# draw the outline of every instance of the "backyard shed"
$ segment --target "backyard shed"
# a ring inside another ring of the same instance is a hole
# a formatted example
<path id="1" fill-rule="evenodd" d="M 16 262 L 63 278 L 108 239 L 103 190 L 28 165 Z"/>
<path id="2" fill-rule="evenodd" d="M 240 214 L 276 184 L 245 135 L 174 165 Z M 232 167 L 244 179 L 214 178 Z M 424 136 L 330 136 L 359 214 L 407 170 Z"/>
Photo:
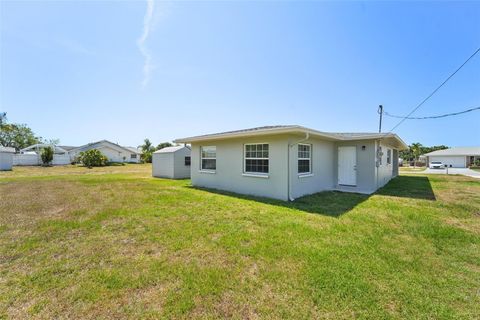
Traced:
<path id="1" fill-rule="evenodd" d="M 13 157 L 15 150 L 16 149 L 12 148 L 4 147 L 0 146 L 0 171 L 11 170 L 12 170 L 13 162 Z"/>
<path id="2" fill-rule="evenodd" d="M 157 151 L 153 153 L 152 158 L 152 175 L 155 177 L 169 178 L 176 179 L 190 178 L 190 161 L 191 151 L 188 146 L 175 146 L 173 147 L 167 147 Z"/>

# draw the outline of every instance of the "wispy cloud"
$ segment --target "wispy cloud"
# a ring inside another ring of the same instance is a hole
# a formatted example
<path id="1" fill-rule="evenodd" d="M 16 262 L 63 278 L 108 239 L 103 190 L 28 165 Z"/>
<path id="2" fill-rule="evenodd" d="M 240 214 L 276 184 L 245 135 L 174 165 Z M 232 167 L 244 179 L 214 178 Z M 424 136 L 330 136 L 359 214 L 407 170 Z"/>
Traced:
<path id="1" fill-rule="evenodd" d="M 152 56 L 145 43 L 148 37 L 152 30 L 153 24 L 153 14 L 155 5 L 154 0 L 146 0 L 147 4 L 147 7 L 143 23 L 143 31 L 141 37 L 137 40 L 137 44 L 140 51 L 144 58 L 143 73 L 143 77 L 142 86 L 146 87 L 151 77 L 151 73 L 155 67 L 152 61 Z"/>
<path id="2" fill-rule="evenodd" d="M 59 39 L 58 44 L 66 49 L 71 52 L 77 54 L 89 55 L 93 55 L 93 52 L 77 41 L 72 39 Z"/>

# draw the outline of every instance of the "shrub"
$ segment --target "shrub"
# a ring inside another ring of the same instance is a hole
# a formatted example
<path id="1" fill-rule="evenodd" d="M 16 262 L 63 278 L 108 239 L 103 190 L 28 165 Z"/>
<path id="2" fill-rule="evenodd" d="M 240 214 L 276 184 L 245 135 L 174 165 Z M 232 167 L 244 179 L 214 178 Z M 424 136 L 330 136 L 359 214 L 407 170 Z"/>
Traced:
<path id="1" fill-rule="evenodd" d="M 152 152 L 150 151 L 144 151 L 141 155 L 141 159 L 142 163 L 152 163 Z"/>
<path id="2" fill-rule="evenodd" d="M 44 147 L 41 154 L 41 160 L 42 158 L 43 165 L 49 165 L 53 160 L 54 151 L 52 147 Z"/>
<path id="3" fill-rule="evenodd" d="M 83 165 L 88 167 L 89 168 L 108 165 L 107 164 L 108 162 L 108 158 L 102 154 L 99 150 L 95 149 L 94 149 L 89 150 L 84 152 L 81 152 L 79 156 L 79 160 Z"/>

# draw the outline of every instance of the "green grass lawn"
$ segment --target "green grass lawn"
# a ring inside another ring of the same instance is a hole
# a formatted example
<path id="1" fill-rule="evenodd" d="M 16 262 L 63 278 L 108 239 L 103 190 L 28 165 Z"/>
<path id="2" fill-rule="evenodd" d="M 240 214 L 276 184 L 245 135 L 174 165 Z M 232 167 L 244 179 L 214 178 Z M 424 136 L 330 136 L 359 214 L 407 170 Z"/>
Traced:
<path id="1" fill-rule="evenodd" d="M 404 166 L 406 167 L 399 167 L 399 169 L 401 173 L 416 172 L 424 171 L 427 168 L 425 167 L 410 167 Z"/>
<path id="2" fill-rule="evenodd" d="M 83 319 L 154 318 L 317 319 L 361 318 L 366 319 L 402 318 L 407 319 L 474 319 L 480 316 L 480 181 L 468 177 L 420 174 L 400 176 L 373 196 L 333 192 L 321 193 L 288 203 L 192 188 L 188 180 L 178 181 L 150 178 L 151 166 L 141 165 L 87 169 L 78 167 L 50 168 L 14 168 L 14 172 L 0 173 L 0 318 L 79 318 Z"/>

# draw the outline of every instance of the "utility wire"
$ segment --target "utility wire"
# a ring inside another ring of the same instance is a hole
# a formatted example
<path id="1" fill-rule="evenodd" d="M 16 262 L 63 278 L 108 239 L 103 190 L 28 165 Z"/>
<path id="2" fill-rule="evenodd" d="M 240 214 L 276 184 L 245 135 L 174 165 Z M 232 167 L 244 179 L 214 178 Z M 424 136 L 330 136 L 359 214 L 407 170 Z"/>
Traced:
<path id="1" fill-rule="evenodd" d="M 417 120 L 434 119 L 443 118 L 451 116 L 454 116 L 474 111 L 479 110 L 480 110 L 480 107 L 476 107 L 474 108 L 468 109 L 463 111 L 445 114 L 432 116 L 418 117 L 401 116 L 389 114 L 389 113 L 385 111 L 384 115 L 395 118 L 399 118 L 411 120 Z"/>
<path id="2" fill-rule="evenodd" d="M 470 57 L 447 78 L 433 91 L 409 113 L 400 120 L 389 132 L 391 132 L 397 128 L 399 126 L 406 120 L 416 111 L 428 100 L 442 87 L 465 65 L 479 52 L 480 52 L 480 46 Z"/>

